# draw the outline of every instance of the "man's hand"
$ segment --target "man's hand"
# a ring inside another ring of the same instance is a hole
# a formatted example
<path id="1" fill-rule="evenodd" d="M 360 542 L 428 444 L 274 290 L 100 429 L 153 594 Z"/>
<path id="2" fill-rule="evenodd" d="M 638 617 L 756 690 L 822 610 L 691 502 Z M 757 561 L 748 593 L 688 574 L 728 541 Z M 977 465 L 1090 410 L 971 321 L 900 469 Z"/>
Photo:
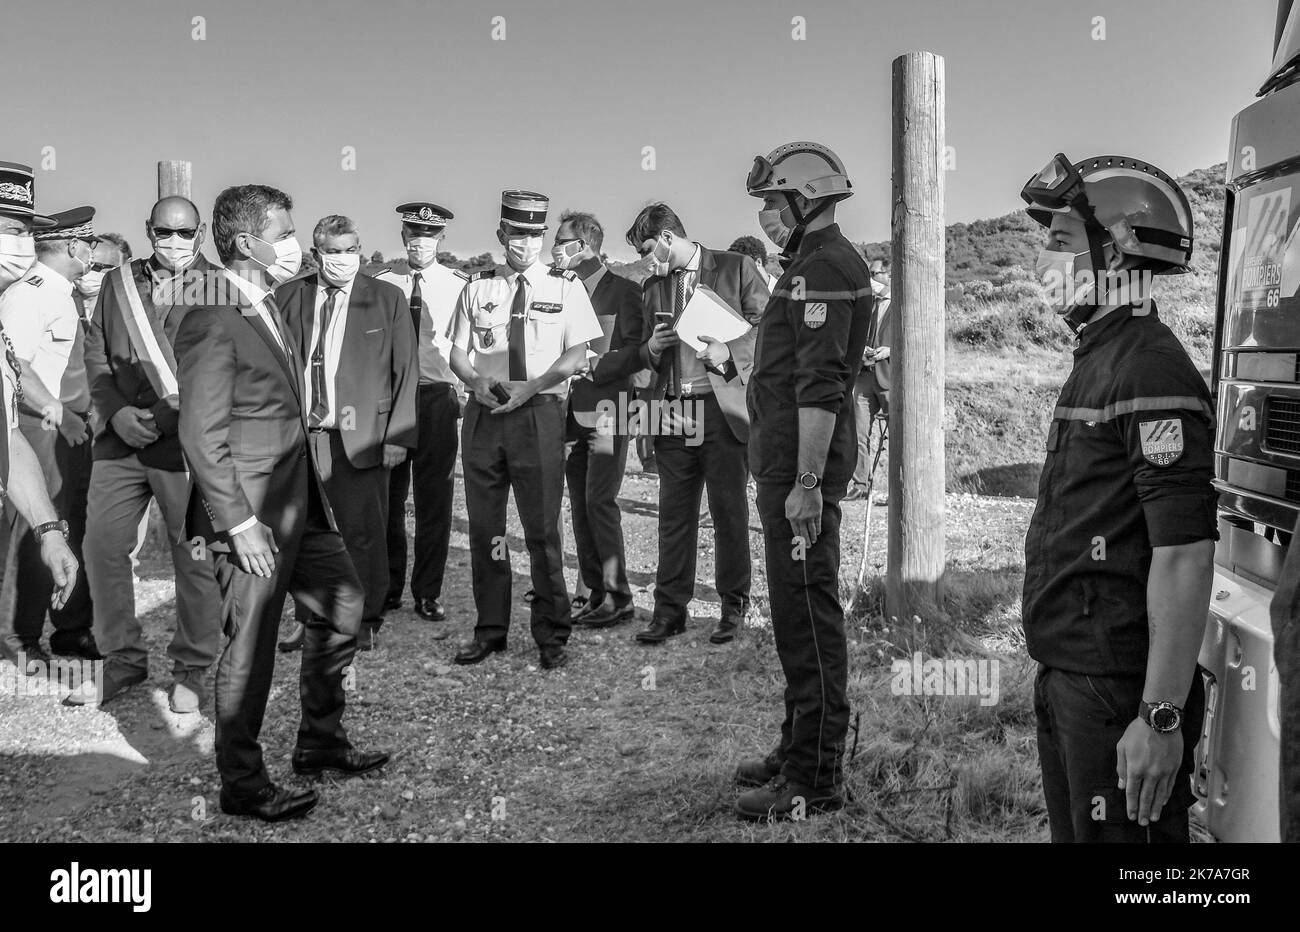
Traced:
<path id="1" fill-rule="evenodd" d="M 50 604 L 52 609 L 61 609 L 68 601 L 76 585 L 79 564 L 60 531 L 47 531 L 42 537 L 40 545 L 42 562 L 52 575 L 54 583 L 54 590 L 51 595 Z"/>
<path id="2" fill-rule="evenodd" d="M 648 342 L 649 351 L 656 357 L 661 356 L 666 349 L 677 346 L 680 342 L 680 338 L 669 323 L 664 322 L 657 324 Z"/>
<path id="3" fill-rule="evenodd" d="M 785 514 L 792 527 L 796 538 L 802 538 L 808 547 L 813 546 L 820 535 L 823 500 L 821 488 L 806 489 L 797 482 L 785 501 Z"/>
<path id="4" fill-rule="evenodd" d="M 526 401 L 536 395 L 538 391 L 531 381 L 507 381 L 499 383 L 510 393 L 510 401 L 500 405 L 492 410 L 492 415 L 500 415 L 517 409 Z"/>
<path id="5" fill-rule="evenodd" d="M 383 464 L 385 468 L 391 469 L 396 467 L 406 460 L 407 452 L 406 448 L 396 445 L 385 443 L 383 449 Z"/>
<path id="6" fill-rule="evenodd" d="M 84 420 L 75 413 L 68 412 L 62 404 L 56 402 L 43 409 L 43 428 L 47 430 L 56 428 L 71 446 L 78 446 L 88 438 L 88 429 Z"/>
<path id="7" fill-rule="evenodd" d="M 1137 717 L 1130 724 L 1116 747 L 1118 787 L 1126 791 L 1127 815 L 1130 820 L 1136 819 L 1142 827 L 1158 819 L 1171 794 L 1176 774 L 1181 762 L 1184 744 L 1181 729 L 1163 735 L 1157 732 Z"/>
<path id="8" fill-rule="evenodd" d="M 696 353 L 696 358 L 716 369 L 721 369 L 731 357 L 731 353 L 727 344 L 705 335 L 700 335 L 699 339 L 705 343 L 705 347 Z"/>
<path id="9" fill-rule="evenodd" d="M 275 563 L 275 555 L 278 551 L 271 529 L 259 520 L 255 525 L 239 533 L 230 535 L 230 544 L 239 566 L 245 572 L 268 578 L 273 574 Z"/>
<path id="10" fill-rule="evenodd" d="M 161 435 L 154 425 L 154 414 L 149 410 L 125 405 L 113 414 L 110 422 L 116 435 L 130 446 L 139 449 L 149 445 L 156 441 Z"/>
<path id="11" fill-rule="evenodd" d="M 886 346 L 883 346 L 867 350 L 867 355 L 871 363 L 875 363 L 890 358 L 890 348 Z"/>
<path id="12" fill-rule="evenodd" d="M 501 404 L 491 392 L 491 387 L 498 381 L 488 376 L 479 376 L 467 385 L 479 402 L 490 409 Z"/>

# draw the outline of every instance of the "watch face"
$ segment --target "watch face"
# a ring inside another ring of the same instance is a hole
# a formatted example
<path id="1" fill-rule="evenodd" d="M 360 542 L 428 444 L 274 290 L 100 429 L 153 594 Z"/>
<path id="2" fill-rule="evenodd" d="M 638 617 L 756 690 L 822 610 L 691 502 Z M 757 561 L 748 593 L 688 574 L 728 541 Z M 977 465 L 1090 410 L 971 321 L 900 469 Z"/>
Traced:
<path id="1" fill-rule="evenodd" d="M 1151 722 L 1156 731 L 1165 732 L 1174 730 L 1179 725 L 1179 715 L 1176 709 L 1165 707 L 1161 707 L 1153 710 L 1151 714 Z"/>

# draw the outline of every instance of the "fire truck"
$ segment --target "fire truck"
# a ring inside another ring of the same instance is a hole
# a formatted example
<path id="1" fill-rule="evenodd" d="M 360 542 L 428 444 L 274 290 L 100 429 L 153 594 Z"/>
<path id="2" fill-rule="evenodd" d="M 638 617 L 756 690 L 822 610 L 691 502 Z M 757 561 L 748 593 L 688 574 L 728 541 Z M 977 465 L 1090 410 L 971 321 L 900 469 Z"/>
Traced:
<path id="1" fill-rule="evenodd" d="M 1219 273 L 1211 386 L 1216 399 L 1215 478 L 1219 502 L 1214 584 L 1200 663 L 1207 672 L 1206 716 L 1193 777 L 1198 800 L 1194 812 L 1216 841 L 1279 841 L 1279 680 L 1274 659 L 1269 607 L 1300 510 L 1300 6 L 1280 0 L 1271 69 L 1254 102 L 1234 117 L 1227 165 L 1225 215 Z"/>

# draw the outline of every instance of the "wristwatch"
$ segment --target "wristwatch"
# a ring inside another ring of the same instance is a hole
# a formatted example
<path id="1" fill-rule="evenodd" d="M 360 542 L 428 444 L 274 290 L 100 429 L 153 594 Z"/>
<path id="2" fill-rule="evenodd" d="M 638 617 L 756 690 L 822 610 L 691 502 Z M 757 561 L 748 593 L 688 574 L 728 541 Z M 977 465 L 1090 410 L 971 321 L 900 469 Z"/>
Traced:
<path id="1" fill-rule="evenodd" d="M 1139 715 L 1145 723 L 1158 733 L 1165 734 L 1178 730 L 1181 726 L 1182 720 L 1182 710 L 1172 702 L 1164 701 L 1154 703 L 1143 701 L 1140 710 Z"/>
<path id="2" fill-rule="evenodd" d="M 69 526 L 66 520 L 59 520 L 46 522 L 36 526 L 33 529 L 33 533 L 37 541 L 40 542 L 45 534 L 54 531 L 58 531 L 66 541 L 69 535 Z"/>
<path id="3" fill-rule="evenodd" d="M 810 471 L 799 474 L 797 480 L 800 486 L 806 490 L 811 490 L 817 488 L 821 483 L 821 479 L 817 475 Z"/>

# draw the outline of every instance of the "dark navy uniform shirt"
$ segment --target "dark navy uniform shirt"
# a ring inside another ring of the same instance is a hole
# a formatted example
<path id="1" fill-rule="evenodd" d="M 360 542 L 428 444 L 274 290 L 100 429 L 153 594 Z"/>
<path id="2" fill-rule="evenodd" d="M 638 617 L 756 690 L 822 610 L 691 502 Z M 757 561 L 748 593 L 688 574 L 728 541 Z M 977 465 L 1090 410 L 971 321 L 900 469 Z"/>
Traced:
<path id="1" fill-rule="evenodd" d="M 779 281 L 759 322 L 753 371 L 747 397 L 750 419 L 750 465 L 756 481 L 793 485 L 798 472 L 798 408 L 816 406 L 837 415 L 821 483 L 828 494 L 842 494 L 854 470 L 857 453 L 856 425 L 850 396 L 863 359 L 873 305 L 869 267 L 853 245 L 843 236 L 837 223 L 805 235 L 796 257 Z"/>
<path id="2" fill-rule="evenodd" d="M 1084 328 L 1050 426 L 1037 503 L 1026 538 L 1026 573 L 1023 597 L 1023 621 L 1029 655 L 1046 666 L 1089 675 L 1144 674 L 1148 654 L 1147 584 L 1153 548 L 1216 539 L 1216 495 L 1212 486 L 1213 416 L 1208 388 L 1180 343 L 1151 307 L 1151 314 L 1138 317 L 1122 307 Z"/>

